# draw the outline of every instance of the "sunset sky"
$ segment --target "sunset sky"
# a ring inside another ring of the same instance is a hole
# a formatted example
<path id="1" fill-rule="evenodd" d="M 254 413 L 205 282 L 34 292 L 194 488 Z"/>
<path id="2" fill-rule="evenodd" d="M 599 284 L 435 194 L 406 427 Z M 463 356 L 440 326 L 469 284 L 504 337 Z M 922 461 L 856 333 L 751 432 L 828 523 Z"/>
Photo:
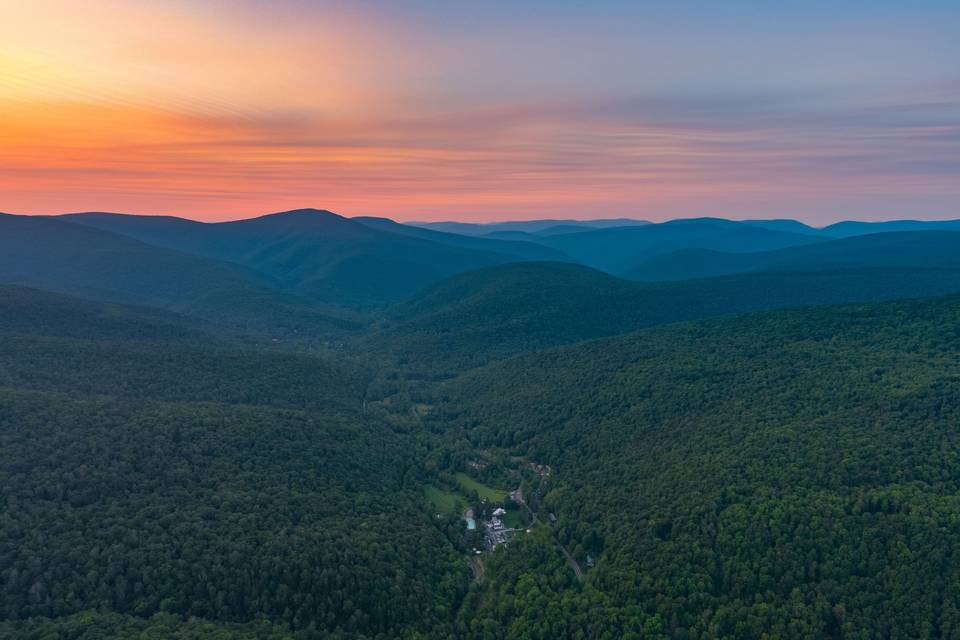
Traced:
<path id="1" fill-rule="evenodd" d="M 169 214 L 208 220 L 231 219 L 309 205 L 349 215 L 383 215 L 402 220 L 628 216 L 656 220 L 682 216 L 793 217 L 820 224 L 840 219 L 960 218 L 960 1 L 820 1 L 509 2 L 238 0 L 0 0 L 0 212 L 45 213 L 92 210 Z"/>

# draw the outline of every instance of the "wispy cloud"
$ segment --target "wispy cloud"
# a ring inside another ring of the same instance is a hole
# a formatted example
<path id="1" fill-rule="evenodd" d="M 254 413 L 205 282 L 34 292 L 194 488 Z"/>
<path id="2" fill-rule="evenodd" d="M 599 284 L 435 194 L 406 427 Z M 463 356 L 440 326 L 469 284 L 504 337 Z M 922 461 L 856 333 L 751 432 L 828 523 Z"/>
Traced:
<path id="1" fill-rule="evenodd" d="M 545 41 L 543 33 L 572 31 L 561 10 L 546 26 L 527 25 L 532 43 L 512 40 L 518 53 L 534 51 L 533 61 L 518 59 L 513 80 L 505 56 L 477 41 L 484 30 L 455 23 L 447 32 L 424 31 L 421 16 L 391 27 L 388 8 L 362 11 L 335 4 L 292 3 L 261 29 L 256 20 L 270 18 L 259 7 L 181 2 L 163 7 L 126 3 L 91 53 L 76 44 L 101 27 L 75 19 L 64 27 L 67 36 L 50 50 L 15 43 L 50 36 L 38 10 L 14 39 L 0 46 L 0 210 L 43 212 L 94 209 L 164 212 L 207 218 L 237 217 L 290 206 L 318 205 L 352 214 L 375 213 L 407 218 L 450 217 L 490 218 L 521 214 L 634 215 L 653 218 L 680 215 L 796 215 L 818 222 L 846 216 L 960 216 L 960 86 L 943 51 L 926 54 L 940 66 L 913 79 L 892 68 L 887 81 L 837 83 L 842 74 L 831 70 L 827 83 L 784 83 L 760 75 L 747 87 L 741 75 L 695 81 L 703 63 L 664 45 L 663 60 L 632 58 L 635 73 L 603 56 L 630 51 L 630 39 L 596 43 L 604 51 L 593 78 L 563 72 L 572 59 L 559 44 Z M 452 52 L 452 39 L 467 32 L 460 59 L 431 60 L 430 51 Z M 583 27 L 588 33 L 613 13 L 608 6 Z M 91 8 L 92 16 L 107 16 L 116 3 L 100 2 Z M 771 49 L 770 55 L 787 72 L 797 65 Z M 56 10 L 56 0 L 41 0 L 48 11 Z M 758 73 L 772 64 L 748 62 Z M 465 71 L 455 82 L 449 76 L 458 66 Z M 728 69 L 736 60 L 725 59 L 717 68 Z M 669 81 L 671 68 L 683 82 Z"/>

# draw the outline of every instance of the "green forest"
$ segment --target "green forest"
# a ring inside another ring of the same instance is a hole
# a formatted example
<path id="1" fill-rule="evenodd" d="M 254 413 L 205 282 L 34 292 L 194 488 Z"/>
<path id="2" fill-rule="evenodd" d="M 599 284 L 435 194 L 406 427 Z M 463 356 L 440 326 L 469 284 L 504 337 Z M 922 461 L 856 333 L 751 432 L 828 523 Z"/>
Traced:
<path id="1" fill-rule="evenodd" d="M 433 255 L 449 258 L 435 273 L 413 260 L 421 289 L 386 291 L 371 279 L 355 290 L 362 302 L 333 309 L 329 296 L 351 282 L 328 255 L 317 280 L 284 270 L 305 241 L 300 234 L 289 250 L 221 265 L 219 255 L 253 242 L 242 228 L 213 248 L 175 247 L 146 227 L 115 243 L 125 269 L 139 254 L 202 272 L 179 288 L 159 270 L 119 273 L 100 255 L 68 270 L 55 261 L 29 276 L 28 261 L 1 274 L 0 323 L 0 638 L 40 640 L 201 639 L 314 640 L 789 639 L 960 638 L 960 288 L 954 265 L 930 263 L 936 252 L 909 250 L 924 262 L 880 266 L 868 254 L 851 266 L 802 267 L 653 283 L 628 281 L 571 261 L 509 261 L 496 251 L 558 252 L 558 240 L 538 249 L 410 232 L 397 241 L 375 220 L 344 225 L 350 256 L 402 258 L 409 243 L 441 243 Z M 72 234 L 111 244 L 120 221 L 98 218 L 88 226 L 59 220 L 47 230 L 68 229 L 51 241 L 84 255 Z M 204 296 L 201 307 L 168 299 L 195 299 L 206 284 L 226 294 Z M 952 232 L 929 232 L 933 247 L 955 241 Z M 775 259 L 812 255 L 810 242 Z M 241 304 L 251 286 L 268 304 Z M 285 307 L 298 309 L 287 323 L 274 324 Z M 297 229 L 305 213 L 283 221 Z"/>

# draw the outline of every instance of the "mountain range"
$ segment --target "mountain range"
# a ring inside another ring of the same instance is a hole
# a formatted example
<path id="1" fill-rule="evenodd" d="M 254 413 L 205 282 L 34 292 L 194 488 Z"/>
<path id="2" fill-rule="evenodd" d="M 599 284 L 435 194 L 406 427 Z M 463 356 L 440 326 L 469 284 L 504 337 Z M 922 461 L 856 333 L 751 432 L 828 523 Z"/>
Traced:
<path id="1" fill-rule="evenodd" d="M 77 214 L 64 217 L 70 222 L 132 237 L 149 244 L 244 266 L 272 279 L 280 289 L 312 300 L 352 305 L 378 304 L 398 299 L 430 283 L 461 271 L 530 257 L 555 259 L 563 256 L 540 247 L 490 241 L 474 247 L 452 244 L 443 236 L 426 239 L 416 237 L 413 228 L 407 233 L 386 232 L 374 221 L 359 222 L 321 210 L 296 210 L 242 221 L 221 223 L 200 223 L 168 218 L 153 218 L 144 223 L 140 217 L 105 214 Z"/>
<path id="2" fill-rule="evenodd" d="M 159 638 L 486 640 L 490 638 L 950 638 L 960 629 L 958 537 L 960 469 L 960 225 L 955 221 L 844 222 L 819 229 L 794 220 L 540 220 L 486 225 L 415 223 L 302 209 L 233 222 L 205 223 L 180 218 L 99 213 L 35 216 L 0 215 L 0 638 Z"/>
<path id="3" fill-rule="evenodd" d="M 345 218 L 326 211 L 303 209 L 228 223 L 202 223 L 180 218 L 97 213 L 42 217 L 0 215 L 0 280 L 112 302 L 155 307 L 239 331 L 284 339 L 326 338 L 360 332 L 372 320 L 395 347 L 405 326 L 445 340 L 468 330 L 529 341 L 531 333 L 517 323 L 540 328 L 540 346 L 605 335 L 659 323 L 760 308 L 877 299 L 954 290 L 952 269 L 960 268 L 960 235 L 954 222 L 916 222 L 923 231 L 902 231 L 909 223 L 844 223 L 821 230 L 785 220 L 739 222 L 709 218 L 610 227 L 618 221 L 556 233 L 558 220 L 530 221 L 492 232 L 525 232 L 532 240 L 505 240 L 484 235 L 465 235 L 400 223 L 384 218 Z M 617 280 L 615 276 L 652 283 L 673 281 L 677 284 L 644 287 Z M 831 274 L 808 273 L 791 280 L 774 272 L 827 272 Z M 429 308 L 429 301 L 446 300 L 448 308 Z M 739 274 L 767 274 L 740 279 L 716 279 Z M 471 318 L 497 331 L 482 332 Z M 855 228 L 869 233 L 849 236 Z M 458 320 L 435 325 L 444 317 Z M 512 340 L 500 339 L 501 349 Z"/>

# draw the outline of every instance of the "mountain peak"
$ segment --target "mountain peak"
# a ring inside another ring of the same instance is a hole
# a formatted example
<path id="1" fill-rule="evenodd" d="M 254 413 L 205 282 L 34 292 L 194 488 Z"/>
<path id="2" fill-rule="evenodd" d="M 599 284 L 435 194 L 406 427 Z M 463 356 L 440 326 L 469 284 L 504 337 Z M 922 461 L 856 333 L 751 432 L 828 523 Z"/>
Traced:
<path id="1" fill-rule="evenodd" d="M 345 221 L 347 219 L 326 209 L 306 208 L 295 209 L 267 214 L 253 219 L 282 218 L 299 218 L 322 217 L 337 218 Z"/>
<path id="2" fill-rule="evenodd" d="M 362 233 L 369 233 L 369 229 L 364 226 L 345 217 L 327 210 L 311 208 L 302 208 L 273 213 L 245 220 L 223 223 L 229 225 L 268 225 L 273 228 L 295 231 L 350 231 Z"/>

